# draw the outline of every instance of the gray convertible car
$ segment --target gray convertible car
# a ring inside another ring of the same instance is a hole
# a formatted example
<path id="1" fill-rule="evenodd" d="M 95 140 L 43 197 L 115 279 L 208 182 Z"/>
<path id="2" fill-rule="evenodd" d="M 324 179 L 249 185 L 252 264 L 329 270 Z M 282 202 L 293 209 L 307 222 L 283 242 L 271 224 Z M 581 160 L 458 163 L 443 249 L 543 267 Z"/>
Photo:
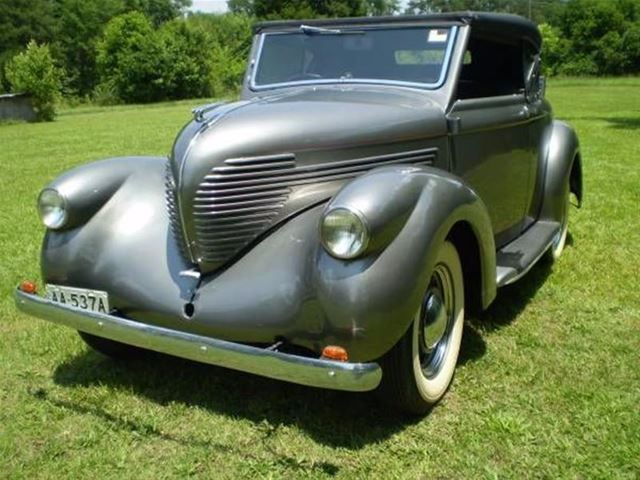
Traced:
<path id="1" fill-rule="evenodd" d="M 540 73 L 541 36 L 535 24 L 517 16 L 466 12 L 423 16 L 274 22 L 257 24 L 240 101 L 201 106 L 178 135 L 168 157 L 126 157 L 97 161 L 66 172 L 43 189 L 37 203 L 46 232 L 42 249 L 42 296 L 33 282 L 24 281 L 15 292 L 17 306 L 28 314 L 75 328 L 88 345 L 110 356 L 126 358 L 147 349 L 305 385 L 351 391 L 377 390 L 383 399 L 409 412 L 423 413 L 443 396 L 452 380 L 460 348 L 465 313 L 489 307 L 499 287 L 518 280 L 544 255 L 556 260 L 566 243 L 570 195 L 582 202 L 581 156 L 575 131 L 553 118 Z"/>

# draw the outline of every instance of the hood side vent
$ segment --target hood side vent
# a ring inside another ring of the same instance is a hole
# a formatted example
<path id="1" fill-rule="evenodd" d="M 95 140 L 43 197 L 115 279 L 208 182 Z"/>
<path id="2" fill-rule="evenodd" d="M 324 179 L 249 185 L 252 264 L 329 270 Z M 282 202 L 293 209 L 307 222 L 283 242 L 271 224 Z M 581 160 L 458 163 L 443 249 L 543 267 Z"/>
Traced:
<path id="1" fill-rule="evenodd" d="M 376 167 L 398 164 L 425 165 L 433 163 L 437 154 L 437 148 L 425 149 L 356 159 L 297 166 L 295 155 L 291 153 L 264 156 L 233 158 L 225 160 L 224 164 L 213 168 L 200 184 L 193 201 L 193 215 L 199 261 L 219 265 L 229 260 L 275 223 L 295 186 L 354 178 Z"/>

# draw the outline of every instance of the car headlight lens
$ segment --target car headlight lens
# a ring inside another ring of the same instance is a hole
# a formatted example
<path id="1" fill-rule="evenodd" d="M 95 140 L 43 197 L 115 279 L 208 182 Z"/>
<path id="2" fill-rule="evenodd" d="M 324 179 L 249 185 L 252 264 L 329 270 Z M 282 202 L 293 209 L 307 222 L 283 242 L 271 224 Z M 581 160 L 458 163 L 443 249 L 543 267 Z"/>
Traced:
<path id="1" fill-rule="evenodd" d="M 38 209 L 41 220 L 46 227 L 52 229 L 57 229 L 63 226 L 67 219 L 67 214 L 66 203 L 64 197 L 54 189 L 44 189 L 40 194 L 38 200 Z"/>
<path id="2" fill-rule="evenodd" d="M 332 256 L 343 259 L 349 259 L 354 258 L 361 254 L 366 248 L 369 240 L 369 233 L 363 217 L 350 209 L 344 208 L 335 208 L 326 213 L 323 218 L 321 224 L 321 240 L 325 248 Z"/>

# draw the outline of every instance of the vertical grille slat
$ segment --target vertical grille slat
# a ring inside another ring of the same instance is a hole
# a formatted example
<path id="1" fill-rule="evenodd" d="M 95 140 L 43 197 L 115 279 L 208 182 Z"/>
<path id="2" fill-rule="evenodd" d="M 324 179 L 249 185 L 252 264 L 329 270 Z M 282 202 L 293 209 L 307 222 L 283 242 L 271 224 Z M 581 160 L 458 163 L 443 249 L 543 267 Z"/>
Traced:
<path id="1" fill-rule="evenodd" d="M 169 218 L 169 224 L 171 232 L 183 256 L 188 257 L 188 254 L 182 228 L 178 206 L 178 202 L 175 183 L 169 162 L 168 161 L 165 170 L 165 195 L 167 210 Z"/>

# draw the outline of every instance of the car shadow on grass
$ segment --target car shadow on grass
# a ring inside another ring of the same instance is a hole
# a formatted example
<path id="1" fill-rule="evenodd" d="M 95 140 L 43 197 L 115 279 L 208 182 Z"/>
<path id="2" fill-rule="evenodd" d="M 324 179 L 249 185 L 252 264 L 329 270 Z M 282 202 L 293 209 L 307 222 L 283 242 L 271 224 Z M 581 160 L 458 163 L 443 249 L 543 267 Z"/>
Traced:
<path id="1" fill-rule="evenodd" d="M 492 332 L 512 323 L 525 308 L 552 272 L 553 262 L 546 254 L 531 269 L 524 277 L 512 284 L 503 287 L 498 290 L 496 298 L 489 308 L 468 320 L 470 329 L 476 329 L 480 332 L 478 336 L 482 340 L 482 332 Z M 566 245 L 573 245 L 573 237 L 568 232 Z"/>
<path id="2" fill-rule="evenodd" d="M 631 130 L 640 129 L 640 116 L 636 117 L 603 117 L 581 116 L 576 117 L 563 117 L 563 121 L 567 121 L 571 122 L 576 120 L 581 121 L 587 120 L 585 121 L 607 122 L 609 128 L 624 130 Z"/>
<path id="3" fill-rule="evenodd" d="M 105 384 L 111 388 L 129 391 L 162 405 L 176 402 L 204 409 L 233 418 L 246 418 L 268 435 L 282 426 L 294 426 L 303 430 L 320 443 L 338 447 L 356 449 L 385 439 L 422 419 L 404 415 L 376 401 L 373 394 L 344 392 L 318 389 L 278 381 L 151 352 L 138 361 L 127 363 L 110 360 L 89 349 L 63 362 L 55 369 L 54 380 L 58 385 L 70 387 L 86 387 Z M 478 359 L 486 353 L 486 344 L 482 335 L 511 323 L 526 306 L 551 272 L 551 262 L 542 260 L 519 282 L 501 289 L 495 302 L 488 310 L 467 321 L 459 364 L 463 365 Z M 80 413 L 95 415 L 118 425 L 118 419 L 96 406 L 75 405 L 67 399 L 64 408 L 76 410 Z M 136 429 L 128 419 L 123 428 Z M 149 431 L 143 425 L 139 425 L 138 430 Z"/>

